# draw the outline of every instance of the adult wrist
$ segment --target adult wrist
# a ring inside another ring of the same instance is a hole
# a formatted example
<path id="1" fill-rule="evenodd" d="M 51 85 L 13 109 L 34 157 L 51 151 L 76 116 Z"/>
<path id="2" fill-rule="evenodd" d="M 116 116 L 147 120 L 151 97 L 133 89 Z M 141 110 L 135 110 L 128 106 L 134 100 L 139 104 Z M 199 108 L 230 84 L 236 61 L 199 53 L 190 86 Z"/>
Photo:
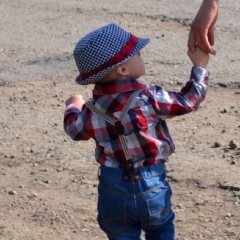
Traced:
<path id="1" fill-rule="evenodd" d="M 209 2 L 209 1 L 218 5 L 219 1 L 220 0 L 204 0 L 208 2 Z"/>

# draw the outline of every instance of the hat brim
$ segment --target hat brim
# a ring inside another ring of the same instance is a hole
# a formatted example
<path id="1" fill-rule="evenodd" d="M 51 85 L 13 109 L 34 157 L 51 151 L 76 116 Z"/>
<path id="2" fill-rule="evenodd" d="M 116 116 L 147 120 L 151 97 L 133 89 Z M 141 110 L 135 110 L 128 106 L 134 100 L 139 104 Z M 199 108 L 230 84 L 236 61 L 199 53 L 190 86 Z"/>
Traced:
<path id="1" fill-rule="evenodd" d="M 134 49 L 129 55 L 129 56 L 122 61 L 117 64 L 114 65 L 109 68 L 105 69 L 102 71 L 88 78 L 83 80 L 80 75 L 76 77 L 75 81 L 77 84 L 84 85 L 93 84 L 99 80 L 104 77 L 109 73 L 115 69 L 123 63 L 127 61 L 142 49 L 150 42 L 150 39 L 148 38 L 138 38 L 138 41 Z"/>

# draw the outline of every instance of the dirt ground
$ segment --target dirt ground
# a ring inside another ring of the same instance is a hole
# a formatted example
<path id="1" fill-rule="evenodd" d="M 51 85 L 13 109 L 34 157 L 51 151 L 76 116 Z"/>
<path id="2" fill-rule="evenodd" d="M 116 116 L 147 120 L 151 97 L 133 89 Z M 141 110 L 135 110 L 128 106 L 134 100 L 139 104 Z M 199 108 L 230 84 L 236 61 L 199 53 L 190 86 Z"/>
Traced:
<path id="1" fill-rule="evenodd" d="M 142 53 L 146 63 L 147 75 L 141 79 L 144 83 L 160 85 L 169 90 L 178 90 L 188 80 L 191 64 L 186 55 L 186 45 L 190 22 L 198 8 L 201 1 L 184 0 L 181 5 L 175 0 L 170 7 L 166 0 L 156 1 L 128 1 L 124 0 L 119 2 L 101 1 L 96 5 L 93 0 L 85 1 L 70 0 L 65 2 L 53 0 L 49 1 L 12 1 L 0 0 L 0 13 L 1 17 L 0 28 L 1 37 L 0 56 L 0 216 L 0 240 L 66 240 L 107 239 L 98 226 L 96 219 L 97 187 L 97 175 L 98 165 L 94 159 L 94 141 L 74 142 L 64 133 L 62 124 L 65 99 L 70 95 L 76 93 L 82 94 L 86 100 L 91 96 L 91 86 L 78 86 L 73 82 L 77 73 L 72 56 L 72 51 L 79 38 L 89 31 L 113 21 L 137 35 L 151 38 L 151 42 Z M 216 56 L 211 56 L 209 67 L 212 83 L 206 99 L 197 112 L 169 120 L 168 124 L 176 145 L 176 152 L 171 156 L 167 166 L 168 178 L 173 190 L 173 207 L 176 214 L 176 240 L 240 240 L 240 180 L 239 176 L 240 164 L 240 91 L 239 70 L 240 50 L 238 14 L 240 5 L 236 0 L 233 4 L 222 0 L 219 20 L 216 26 L 216 48 L 218 52 Z"/>

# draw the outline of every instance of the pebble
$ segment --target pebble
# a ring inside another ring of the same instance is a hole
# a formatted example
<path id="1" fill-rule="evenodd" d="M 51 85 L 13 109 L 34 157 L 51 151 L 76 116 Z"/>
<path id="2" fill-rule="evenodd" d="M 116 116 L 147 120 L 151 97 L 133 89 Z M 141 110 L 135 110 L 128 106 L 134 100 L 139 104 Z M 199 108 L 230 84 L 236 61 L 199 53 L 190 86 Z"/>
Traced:
<path id="1" fill-rule="evenodd" d="M 228 113 L 230 111 L 226 108 L 225 107 L 222 111 L 221 109 L 221 113 Z"/>
<path id="2" fill-rule="evenodd" d="M 175 240 L 187 240 L 187 238 L 183 237 L 177 237 L 177 239 Z"/>
<path id="3" fill-rule="evenodd" d="M 229 86 L 227 84 L 223 83 L 218 83 L 219 86 L 223 88 L 227 88 Z"/>
<path id="4" fill-rule="evenodd" d="M 231 201 L 235 203 L 239 203 L 239 201 L 240 201 L 238 196 L 234 197 L 233 198 L 232 196 Z"/>
<path id="5" fill-rule="evenodd" d="M 219 184 L 219 188 L 224 189 L 231 190 L 240 191 L 240 182 L 220 182 Z"/>
<path id="6" fill-rule="evenodd" d="M 17 192 L 13 190 L 9 190 L 8 193 L 10 195 L 16 195 L 17 193 Z"/>
<path id="7" fill-rule="evenodd" d="M 183 206 L 180 204 L 178 204 L 174 207 L 177 209 L 183 209 Z"/>
<path id="8" fill-rule="evenodd" d="M 233 191 L 234 196 L 236 197 L 236 196 L 240 197 L 240 191 Z"/>
<path id="9" fill-rule="evenodd" d="M 200 181 L 197 183 L 197 185 L 198 187 L 204 189 L 205 189 L 209 187 L 209 185 Z"/>
<path id="10" fill-rule="evenodd" d="M 38 197 L 38 194 L 35 192 L 33 192 L 32 195 L 34 197 Z"/>
<path id="11" fill-rule="evenodd" d="M 231 212 L 230 214 L 229 212 L 225 214 L 225 218 L 226 217 L 230 218 L 231 216 Z"/>
<path id="12" fill-rule="evenodd" d="M 231 140 L 229 144 L 230 149 L 234 150 L 235 149 L 238 147 L 238 142 L 235 140 Z"/>
<path id="13" fill-rule="evenodd" d="M 195 205 L 204 205 L 205 202 L 203 201 L 205 200 L 199 199 L 195 201 Z"/>
<path id="14" fill-rule="evenodd" d="M 214 143 L 214 147 L 216 147 L 216 148 L 221 146 L 222 145 L 221 142 L 217 141 L 215 142 Z"/>
<path id="15" fill-rule="evenodd" d="M 231 165 L 235 165 L 236 163 L 236 161 L 235 160 L 231 160 Z"/>

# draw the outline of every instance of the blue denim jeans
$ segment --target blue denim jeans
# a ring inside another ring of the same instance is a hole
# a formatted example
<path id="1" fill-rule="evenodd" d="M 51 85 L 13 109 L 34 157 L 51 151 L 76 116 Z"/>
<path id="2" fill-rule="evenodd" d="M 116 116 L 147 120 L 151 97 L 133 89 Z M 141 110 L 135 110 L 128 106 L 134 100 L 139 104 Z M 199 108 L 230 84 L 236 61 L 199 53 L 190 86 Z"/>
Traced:
<path id="1" fill-rule="evenodd" d="M 98 206 L 98 222 L 101 228 L 107 235 L 110 240 L 140 240 L 141 231 L 142 229 L 145 233 L 146 240 L 174 240 L 174 213 L 171 207 L 171 197 L 172 193 L 169 185 L 165 179 L 165 165 L 162 163 L 137 169 L 139 177 L 139 179 L 135 179 L 132 173 L 130 180 L 124 180 L 123 176 L 125 172 L 125 169 L 102 167 L 100 169 L 98 193 L 99 191 Z"/>

